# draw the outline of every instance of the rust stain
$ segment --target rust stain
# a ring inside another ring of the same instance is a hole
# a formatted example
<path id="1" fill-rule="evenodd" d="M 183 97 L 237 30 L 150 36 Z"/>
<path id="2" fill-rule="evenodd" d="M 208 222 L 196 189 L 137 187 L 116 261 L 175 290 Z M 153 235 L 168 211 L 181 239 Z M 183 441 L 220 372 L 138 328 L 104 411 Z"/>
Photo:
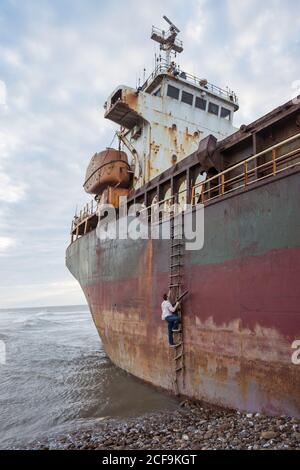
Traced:
<path id="1" fill-rule="evenodd" d="M 132 109 L 137 110 L 138 106 L 138 96 L 135 92 L 131 92 L 127 91 L 124 96 L 123 101 Z"/>
<path id="2" fill-rule="evenodd" d="M 228 376 L 228 367 L 225 365 L 217 365 L 215 376 L 216 376 L 217 380 L 225 382 L 227 380 Z"/>
<path id="3" fill-rule="evenodd" d="M 242 328 L 240 322 L 232 322 L 218 326 L 211 320 L 202 323 L 202 330 L 198 319 L 196 328 L 192 327 L 192 321 L 188 318 L 185 325 L 185 332 L 190 332 L 185 338 L 185 386 L 181 391 L 188 396 L 230 406 L 235 405 L 238 409 L 258 410 L 272 414 L 280 413 L 282 404 L 286 404 L 286 410 L 291 408 L 291 414 L 296 414 L 300 404 L 299 399 L 300 381 L 300 375 L 297 367 L 287 362 L 272 361 L 268 362 L 265 358 L 272 357 L 259 353 L 259 341 L 256 347 L 256 354 L 263 359 L 249 360 L 242 346 L 254 334 Z M 172 377 L 169 360 L 165 360 L 168 353 L 165 325 L 161 322 L 159 312 L 155 312 L 155 300 L 150 286 L 153 274 L 153 244 L 149 242 L 140 259 L 140 269 L 144 270 L 145 277 L 137 279 L 135 294 L 141 298 L 140 308 L 128 307 L 121 310 L 114 308 L 106 310 L 97 305 L 91 305 L 93 317 L 103 342 L 106 351 L 116 364 L 131 373 L 140 377 L 144 380 L 158 386 L 173 390 Z M 275 338 L 276 333 L 265 330 L 259 333 L 266 338 L 271 335 Z M 280 349 L 284 347 L 281 337 Z M 239 387 L 232 388 L 233 383 Z"/>
<path id="4" fill-rule="evenodd" d="M 153 271 L 153 249 L 152 240 L 148 240 L 144 251 L 142 256 L 139 261 L 140 266 L 139 271 L 144 274 L 138 278 L 138 286 L 139 294 L 143 299 L 143 312 L 141 312 L 141 319 L 148 315 L 151 316 L 152 294 L 152 288 L 151 290 Z"/>

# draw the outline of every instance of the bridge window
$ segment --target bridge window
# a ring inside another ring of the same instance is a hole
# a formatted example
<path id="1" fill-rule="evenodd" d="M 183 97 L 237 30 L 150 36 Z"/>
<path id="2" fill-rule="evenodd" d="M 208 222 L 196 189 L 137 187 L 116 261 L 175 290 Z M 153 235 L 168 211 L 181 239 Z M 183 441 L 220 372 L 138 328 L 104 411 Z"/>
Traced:
<path id="1" fill-rule="evenodd" d="M 198 97 L 196 97 L 195 103 L 195 107 L 205 111 L 206 109 L 207 101 L 205 99 Z"/>
<path id="2" fill-rule="evenodd" d="M 214 103 L 210 102 L 209 101 L 208 112 L 217 116 L 218 116 L 219 110 L 219 106 Z"/>
<path id="3" fill-rule="evenodd" d="M 161 95 L 161 87 L 160 87 L 152 94 L 155 96 L 156 96 L 160 97 Z"/>
<path id="4" fill-rule="evenodd" d="M 193 96 L 192 94 L 187 92 L 183 90 L 182 93 L 181 101 L 187 104 L 192 105 L 193 103 Z"/>
<path id="5" fill-rule="evenodd" d="M 221 117 L 225 119 L 230 120 L 231 115 L 231 111 L 229 109 L 222 107 L 221 108 Z"/>
<path id="6" fill-rule="evenodd" d="M 181 91 L 177 88 L 171 85 L 168 85 L 167 94 L 170 97 L 178 100 L 179 98 L 179 91 Z"/>

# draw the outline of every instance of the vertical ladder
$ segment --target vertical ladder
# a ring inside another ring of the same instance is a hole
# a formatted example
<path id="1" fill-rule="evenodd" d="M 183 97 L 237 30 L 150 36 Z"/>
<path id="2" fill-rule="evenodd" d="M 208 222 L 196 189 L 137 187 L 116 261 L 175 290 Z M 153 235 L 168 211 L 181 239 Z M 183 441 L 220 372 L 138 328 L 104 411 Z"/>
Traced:
<path id="1" fill-rule="evenodd" d="M 177 215 L 171 212 L 170 217 L 170 235 L 171 239 L 170 254 L 170 268 L 169 291 L 169 295 L 173 303 L 182 294 L 183 284 L 183 267 L 184 247 L 182 214 Z M 175 394 L 178 395 L 180 390 L 179 387 L 179 380 L 184 388 L 184 350 L 183 333 L 182 310 L 180 305 L 176 312 L 181 319 L 181 323 L 179 326 L 179 331 L 173 333 L 174 337 L 174 341 L 177 346 L 171 349 L 171 354 L 173 374 L 173 383 Z"/>

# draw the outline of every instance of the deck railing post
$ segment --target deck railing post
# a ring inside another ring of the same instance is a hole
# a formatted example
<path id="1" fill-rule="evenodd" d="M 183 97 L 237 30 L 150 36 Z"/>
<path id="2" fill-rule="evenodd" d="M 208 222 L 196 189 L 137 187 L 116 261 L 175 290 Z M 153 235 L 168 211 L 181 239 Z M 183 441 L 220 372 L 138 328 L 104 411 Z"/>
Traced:
<path id="1" fill-rule="evenodd" d="M 224 195 L 225 189 L 225 176 L 223 172 L 221 175 L 221 194 Z"/>
<path id="2" fill-rule="evenodd" d="M 191 201 L 191 205 L 195 205 L 195 186 L 193 186 L 192 189 Z"/>
<path id="3" fill-rule="evenodd" d="M 189 167 L 186 172 L 186 204 L 190 204 L 191 203 L 192 191 L 192 177 L 191 172 Z"/>
<path id="4" fill-rule="evenodd" d="M 201 201 L 202 205 L 204 205 L 205 199 L 205 185 L 207 184 L 203 183 L 201 187 Z"/>
<path id="5" fill-rule="evenodd" d="M 274 177 L 276 175 L 277 167 L 277 163 L 276 159 L 277 155 L 277 151 L 276 150 L 278 149 L 273 149 L 272 152 L 273 169 L 273 173 Z"/>
<path id="6" fill-rule="evenodd" d="M 248 183 L 248 162 L 246 159 L 244 167 L 244 181 L 246 187 Z"/>
<path id="7" fill-rule="evenodd" d="M 74 219 L 72 219 L 71 228 L 71 243 L 73 243 L 73 239 L 74 239 L 73 235 L 74 225 Z"/>

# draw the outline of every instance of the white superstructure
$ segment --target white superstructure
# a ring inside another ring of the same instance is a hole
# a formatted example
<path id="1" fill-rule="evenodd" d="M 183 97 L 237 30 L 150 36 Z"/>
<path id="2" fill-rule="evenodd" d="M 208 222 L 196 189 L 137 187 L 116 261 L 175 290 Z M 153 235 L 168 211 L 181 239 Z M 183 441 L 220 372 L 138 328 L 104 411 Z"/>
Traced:
<path id="1" fill-rule="evenodd" d="M 151 38 L 160 43 L 160 48 L 167 54 L 164 59 L 160 58 L 154 71 L 142 86 L 137 89 L 122 85 L 118 86 L 109 97 L 105 105 L 106 110 L 105 117 L 115 122 L 121 126 L 118 136 L 133 163 L 134 170 L 134 186 L 138 188 L 197 149 L 200 141 L 210 133 L 218 139 L 222 139 L 231 134 L 236 130 L 233 125 L 233 114 L 239 107 L 236 95 L 229 89 L 224 90 L 209 83 L 204 79 L 200 79 L 181 70 L 171 58 L 173 52 L 181 53 L 183 49 L 182 44 L 176 37 L 179 31 L 166 17 L 171 27 L 166 33 L 153 26 Z"/>

